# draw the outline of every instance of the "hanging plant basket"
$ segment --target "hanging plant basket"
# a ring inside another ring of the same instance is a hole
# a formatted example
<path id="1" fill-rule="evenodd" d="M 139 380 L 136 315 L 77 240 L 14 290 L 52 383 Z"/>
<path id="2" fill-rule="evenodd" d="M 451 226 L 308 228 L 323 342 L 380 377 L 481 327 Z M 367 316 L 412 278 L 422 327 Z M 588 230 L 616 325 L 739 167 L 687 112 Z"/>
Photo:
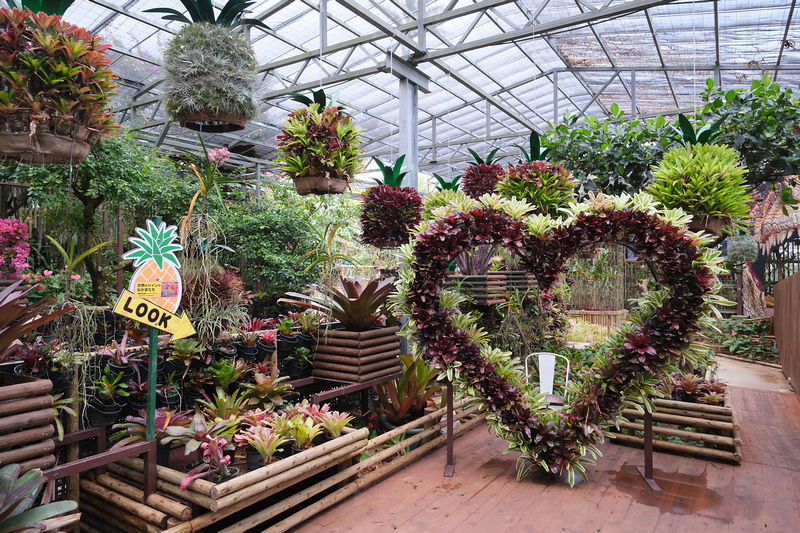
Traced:
<path id="1" fill-rule="evenodd" d="M 329 178 L 323 175 L 311 176 L 298 177 L 293 180 L 295 189 L 299 195 L 303 195 L 314 194 L 318 195 L 335 194 L 342 194 L 347 190 L 348 186 L 347 180 L 333 178 Z"/>
<path id="2" fill-rule="evenodd" d="M 688 226 L 690 230 L 697 232 L 698 231 L 704 231 L 711 234 L 719 235 L 726 219 L 719 217 L 694 217 Z"/>
<path id="3" fill-rule="evenodd" d="M 88 156 L 91 148 L 89 144 L 83 141 L 64 136 L 45 133 L 36 133 L 32 135 L 26 131 L 22 133 L 0 133 L 0 158 L 34 164 L 78 164 Z"/>
<path id="4" fill-rule="evenodd" d="M 178 115 L 180 126 L 193 130 L 211 133 L 221 133 L 239 131 L 244 129 L 248 121 L 246 116 L 237 114 L 224 112 L 212 113 L 200 111 L 188 111 Z"/>

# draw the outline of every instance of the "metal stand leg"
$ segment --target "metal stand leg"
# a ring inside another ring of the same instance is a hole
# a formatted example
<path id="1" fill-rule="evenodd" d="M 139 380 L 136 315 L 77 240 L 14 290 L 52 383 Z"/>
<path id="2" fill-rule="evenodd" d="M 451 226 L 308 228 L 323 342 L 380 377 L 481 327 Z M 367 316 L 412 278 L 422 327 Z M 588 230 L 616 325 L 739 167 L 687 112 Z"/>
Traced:
<path id="1" fill-rule="evenodd" d="M 144 478 L 143 489 L 145 498 L 157 491 L 157 469 L 156 446 L 156 441 L 154 440 L 148 443 L 149 445 L 147 450 L 144 454 Z"/>
<path id="2" fill-rule="evenodd" d="M 447 439 L 446 443 L 447 453 L 447 460 L 444 475 L 446 477 L 453 477 L 454 473 L 455 460 L 454 453 L 454 442 L 453 429 L 454 419 L 453 415 L 454 408 L 453 387 L 451 382 L 448 382 L 446 387 L 447 401 L 446 427 L 447 431 Z"/>
<path id="3" fill-rule="evenodd" d="M 652 425 L 652 413 L 646 411 L 644 418 L 644 468 L 636 467 L 653 492 L 663 492 L 653 478 L 653 444 L 652 440 L 653 436 Z"/>

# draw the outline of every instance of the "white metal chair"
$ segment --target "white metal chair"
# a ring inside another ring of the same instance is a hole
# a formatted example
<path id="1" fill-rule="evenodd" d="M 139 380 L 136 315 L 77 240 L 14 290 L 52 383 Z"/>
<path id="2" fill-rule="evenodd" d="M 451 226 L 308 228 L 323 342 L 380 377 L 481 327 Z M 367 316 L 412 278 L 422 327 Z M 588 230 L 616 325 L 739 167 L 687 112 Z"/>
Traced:
<path id="1" fill-rule="evenodd" d="M 537 352 L 527 355 L 524 361 L 526 379 L 529 375 L 528 360 L 536 355 L 538 364 L 540 391 L 545 394 L 549 404 L 554 405 L 563 405 L 563 397 L 553 393 L 554 387 L 556 357 L 560 357 L 566 361 L 566 372 L 564 384 L 564 393 L 569 380 L 570 362 L 568 358 L 562 355 L 549 352 Z"/>

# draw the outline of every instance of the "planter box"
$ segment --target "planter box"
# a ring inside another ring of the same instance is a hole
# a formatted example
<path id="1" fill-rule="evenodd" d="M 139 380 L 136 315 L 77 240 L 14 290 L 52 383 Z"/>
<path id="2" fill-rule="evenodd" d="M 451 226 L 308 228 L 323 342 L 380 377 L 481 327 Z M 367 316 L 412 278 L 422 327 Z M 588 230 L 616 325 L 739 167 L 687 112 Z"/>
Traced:
<path id="1" fill-rule="evenodd" d="M 505 272 L 495 272 L 484 275 L 450 275 L 445 284 L 446 287 L 451 289 L 460 287 L 470 294 L 476 305 L 484 306 L 500 304 L 506 302 L 507 280 Z"/>
<path id="2" fill-rule="evenodd" d="M 583 320 L 589 323 L 601 325 L 610 328 L 618 327 L 618 326 L 627 321 L 627 317 L 628 311 L 624 309 L 614 311 L 572 310 L 568 311 L 569 315 Z"/>
<path id="3" fill-rule="evenodd" d="M 654 399 L 656 409 L 653 413 L 653 446 L 655 450 L 675 452 L 700 458 L 739 463 L 742 458 L 738 423 L 732 405 L 715 406 L 663 399 Z M 637 433 L 643 431 L 643 415 L 635 409 L 625 409 L 622 413 L 630 422 L 619 422 L 619 430 L 612 425 L 608 430 L 615 435 L 611 442 L 643 447 L 643 436 Z M 697 445 L 669 441 L 658 439 L 659 435 L 670 437 L 677 437 L 684 441 L 694 441 Z"/>
<path id="4" fill-rule="evenodd" d="M 52 389 L 52 382 L 48 379 L 39 379 L 0 372 L 0 467 L 12 463 L 19 463 L 23 472 L 36 468 L 49 468 L 55 465 L 55 457 L 53 453 L 55 446 L 52 436 L 54 432 L 53 422 L 54 416 L 52 409 L 53 397 L 49 394 Z"/>
<path id="5" fill-rule="evenodd" d="M 317 347 L 314 356 L 312 376 L 360 383 L 398 371 L 402 367 L 399 359 L 400 349 L 400 340 L 397 334 L 400 328 L 395 326 L 359 332 L 354 332 L 343 330 L 320 329 L 315 336 Z"/>
<path id="6" fill-rule="evenodd" d="M 531 274 L 524 270 L 519 271 L 509 271 L 497 272 L 504 274 L 506 279 L 507 290 L 516 289 L 520 294 L 524 294 L 528 289 L 535 286 L 534 278 Z"/>

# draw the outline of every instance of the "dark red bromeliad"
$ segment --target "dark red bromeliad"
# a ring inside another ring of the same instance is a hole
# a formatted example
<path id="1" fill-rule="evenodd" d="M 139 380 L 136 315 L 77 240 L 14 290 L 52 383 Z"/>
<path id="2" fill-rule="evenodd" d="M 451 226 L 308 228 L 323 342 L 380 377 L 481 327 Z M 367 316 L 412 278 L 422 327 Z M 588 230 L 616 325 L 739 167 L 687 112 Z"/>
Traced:
<path id="1" fill-rule="evenodd" d="M 713 293 L 716 277 L 713 261 L 709 262 L 698 245 L 702 240 L 653 214 L 633 209 L 615 210 L 605 207 L 578 214 L 572 225 L 554 228 L 540 237 L 526 232 L 526 223 L 495 209 L 481 208 L 451 215 L 429 223 L 413 242 L 413 278 L 406 291 L 406 307 L 416 324 L 415 340 L 420 344 L 427 359 L 445 369 L 458 365 L 458 383 L 480 397 L 499 436 L 509 441 L 509 450 L 521 450 L 524 465 L 538 465 L 555 474 L 567 471 L 573 483 L 575 471 L 583 475 L 583 463 L 591 463 L 586 454 L 598 455 L 593 445 L 603 441 L 602 428 L 612 422 L 627 400 L 644 397 L 661 372 L 676 362 L 689 347 L 691 335 L 699 329 L 698 318 L 710 308 L 706 296 Z M 600 357 L 573 380 L 565 407 L 559 411 L 546 409 L 521 379 L 502 371 L 501 364 L 483 354 L 481 348 L 469 339 L 468 332 L 456 328 L 448 319 L 452 312 L 440 305 L 440 293 L 449 262 L 460 253 L 482 244 L 500 245 L 520 255 L 537 281 L 545 299 L 552 298 L 549 292 L 569 257 L 585 246 L 619 241 L 639 253 L 639 257 L 661 265 L 661 284 L 669 290 L 665 297 L 653 301 L 651 312 L 632 327 L 614 337 L 615 350 Z"/>

